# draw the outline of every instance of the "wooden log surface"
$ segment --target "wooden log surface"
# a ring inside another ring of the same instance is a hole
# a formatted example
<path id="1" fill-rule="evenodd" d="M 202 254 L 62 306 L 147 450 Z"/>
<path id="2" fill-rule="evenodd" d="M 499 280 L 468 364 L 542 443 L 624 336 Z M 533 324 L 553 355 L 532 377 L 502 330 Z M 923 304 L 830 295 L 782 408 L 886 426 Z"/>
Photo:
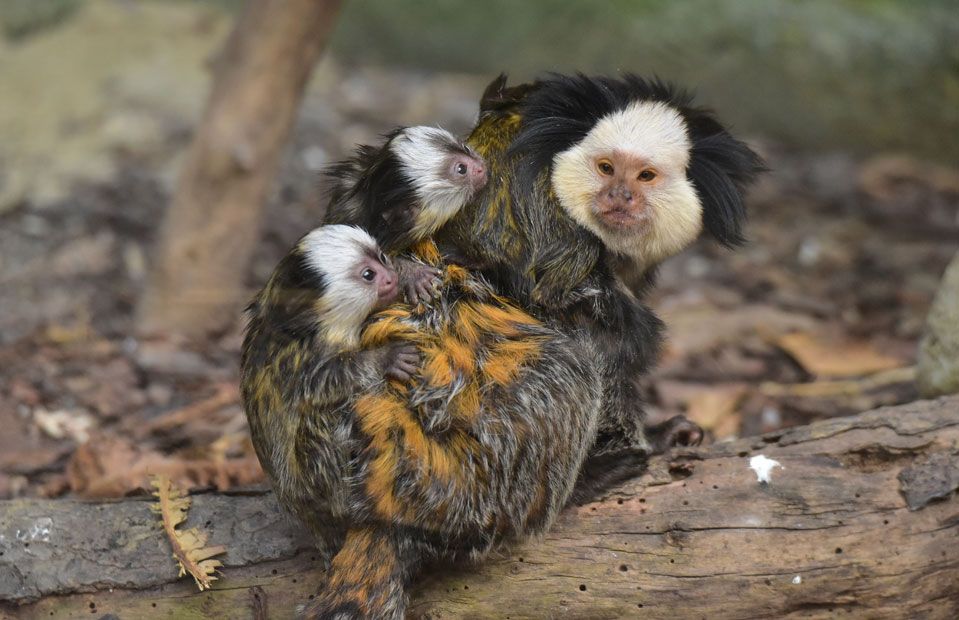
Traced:
<path id="1" fill-rule="evenodd" d="M 766 435 L 679 452 L 652 460 L 649 472 L 596 502 L 566 510 L 550 534 L 472 565 L 431 567 L 412 589 L 411 618 L 829 618 L 834 617 L 955 619 L 959 612 L 959 396 L 876 410 Z M 66 500 L 15 500 L 0 504 L 0 618 L 286 618 L 314 591 L 322 576 L 323 554 L 311 548 L 267 492 L 195 495 L 187 526 L 200 525 L 212 532 L 210 543 L 228 546 L 221 578 L 211 591 L 199 593 L 190 578 L 180 579 L 147 498 L 95 503 Z M 771 484 L 759 484 L 747 461 L 759 453 L 779 461 L 784 468 L 773 470 Z"/>

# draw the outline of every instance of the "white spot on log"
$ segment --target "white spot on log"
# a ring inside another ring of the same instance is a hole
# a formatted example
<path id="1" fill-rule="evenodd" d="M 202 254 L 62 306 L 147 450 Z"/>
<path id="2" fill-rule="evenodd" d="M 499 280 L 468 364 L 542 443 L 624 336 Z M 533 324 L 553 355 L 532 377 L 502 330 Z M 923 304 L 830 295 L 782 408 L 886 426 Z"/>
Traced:
<path id="1" fill-rule="evenodd" d="M 796 575 L 792 580 L 792 584 L 795 585 L 800 585 L 802 582 L 802 578 L 800 575 Z"/>
<path id="2" fill-rule="evenodd" d="M 751 457 L 749 461 L 749 467 L 754 470 L 757 476 L 758 483 L 771 483 L 771 471 L 776 467 L 784 468 L 779 462 L 768 458 L 761 454 L 756 456 Z"/>
<path id="3" fill-rule="evenodd" d="M 48 517 L 43 517 L 36 520 L 29 530 L 29 539 L 33 541 L 50 542 L 50 531 L 53 525 L 52 519 Z"/>

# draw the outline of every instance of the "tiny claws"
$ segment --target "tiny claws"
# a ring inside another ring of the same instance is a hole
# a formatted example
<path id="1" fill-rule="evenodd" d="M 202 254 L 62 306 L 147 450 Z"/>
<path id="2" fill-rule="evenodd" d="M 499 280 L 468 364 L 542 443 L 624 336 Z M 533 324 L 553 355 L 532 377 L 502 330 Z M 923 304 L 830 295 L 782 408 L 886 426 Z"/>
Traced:
<path id="1" fill-rule="evenodd" d="M 406 292 L 409 302 L 413 304 L 429 302 L 435 295 L 434 291 L 442 282 L 440 278 L 442 272 L 437 268 L 426 266 L 420 266 L 406 288 Z"/>
<path id="2" fill-rule="evenodd" d="M 648 433 L 654 448 L 654 453 L 662 453 L 674 447 L 694 447 L 700 445 L 704 438 L 704 431 L 698 424 L 681 415 L 677 415 L 665 421 L 647 428 Z"/>
<path id="3" fill-rule="evenodd" d="M 418 303 L 418 295 L 415 283 L 411 282 L 404 286 L 404 293 L 406 296 L 407 300 L 410 304 L 414 304 Z"/>
<path id="4" fill-rule="evenodd" d="M 391 359 L 385 372 L 387 377 L 404 382 L 410 380 L 419 368 L 420 358 L 417 348 L 413 345 L 403 345 L 395 348 L 392 352 Z"/>
<path id="5" fill-rule="evenodd" d="M 442 286 L 443 282 L 442 278 L 438 276 L 432 283 L 432 289 L 430 292 L 432 299 L 437 299 L 441 296 L 442 290 Z"/>
<path id="6" fill-rule="evenodd" d="M 392 368 L 387 371 L 386 376 L 391 379 L 397 380 L 402 382 L 406 382 L 411 379 L 411 375 L 398 369 Z"/>

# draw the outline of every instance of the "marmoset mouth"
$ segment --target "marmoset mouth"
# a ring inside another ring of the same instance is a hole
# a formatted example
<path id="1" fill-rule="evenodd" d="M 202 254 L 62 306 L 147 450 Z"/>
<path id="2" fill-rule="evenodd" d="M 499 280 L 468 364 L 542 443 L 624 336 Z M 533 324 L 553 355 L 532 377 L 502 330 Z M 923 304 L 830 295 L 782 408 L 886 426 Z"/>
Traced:
<path id="1" fill-rule="evenodd" d="M 634 234 L 641 231 L 645 228 L 649 221 L 648 215 L 644 212 L 637 213 L 633 212 L 615 210 L 602 213 L 597 213 L 596 218 L 603 227 L 613 232 Z"/>

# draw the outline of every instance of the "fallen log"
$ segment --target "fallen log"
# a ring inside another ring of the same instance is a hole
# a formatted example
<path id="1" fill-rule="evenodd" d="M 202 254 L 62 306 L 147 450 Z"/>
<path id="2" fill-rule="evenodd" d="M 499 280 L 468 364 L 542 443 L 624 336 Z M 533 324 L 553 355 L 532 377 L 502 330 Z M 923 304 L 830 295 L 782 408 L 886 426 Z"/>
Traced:
<path id="1" fill-rule="evenodd" d="M 959 396 L 876 410 L 757 437 L 676 452 L 653 460 L 647 473 L 594 503 L 567 509 L 549 535 L 470 566 L 433 567 L 414 587 L 409 615 L 415 618 L 545 618 L 814 618 L 839 617 L 955 619 L 959 610 Z M 197 494 L 187 526 L 199 525 L 212 532 L 210 543 L 227 545 L 223 573 L 210 592 L 197 593 L 191 578 L 177 579 L 177 571 L 147 498 L 95 503 L 67 500 L 19 500 L 0 502 L 0 616 L 50 618 L 285 618 L 316 589 L 323 572 L 323 557 L 281 513 L 268 491 L 241 494 Z M 769 483 L 760 483 L 747 462 L 759 453 L 780 462 Z"/>

